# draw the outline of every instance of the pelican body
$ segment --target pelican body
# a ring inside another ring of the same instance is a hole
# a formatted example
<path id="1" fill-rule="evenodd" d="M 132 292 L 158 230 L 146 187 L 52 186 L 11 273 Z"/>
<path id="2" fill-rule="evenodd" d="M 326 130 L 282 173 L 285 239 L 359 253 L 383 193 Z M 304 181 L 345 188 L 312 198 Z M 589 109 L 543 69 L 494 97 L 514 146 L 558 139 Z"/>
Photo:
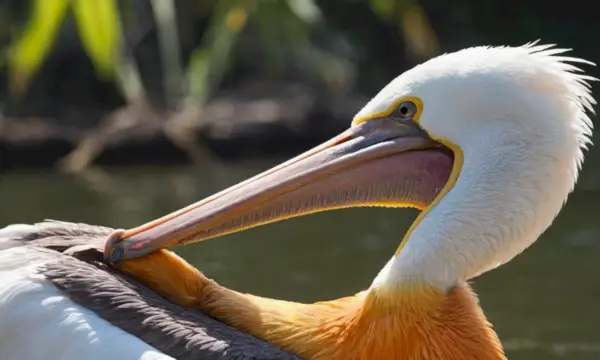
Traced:
<path id="1" fill-rule="evenodd" d="M 400 75 L 386 86 L 355 116 L 349 129 L 325 143 L 271 169 L 187 207 L 133 229 L 112 231 L 104 243 L 104 261 L 178 305 L 207 313 L 211 317 L 305 359 L 326 360 L 395 359 L 404 360 L 506 360 L 502 345 L 467 282 L 479 275 L 504 264 L 533 244 L 553 222 L 575 185 L 593 126 L 587 114 L 595 103 L 588 82 L 595 79 L 583 74 L 574 64 L 589 62 L 564 55 L 567 50 L 534 43 L 518 47 L 478 47 L 438 56 Z M 363 206 L 414 207 L 422 211 L 402 239 L 397 250 L 366 290 L 341 299 L 305 304 L 240 293 L 221 286 L 165 248 L 221 236 L 260 225 L 321 211 Z"/>
<path id="2" fill-rule="evenodd" d="M 12 225 L 0 230 L 0 360 L 104 360 L 108 359 L 131 360 L 196 360 L 200 359 L 239 360 L 290 360 L 299 357 L 226 325 L 200 312 L 171 303 L 143 285 L 106 266 L 102 259 L 104 241 L 112 229 L 104 227 L 64 222 L 47 221 L 32 225 Z"/>

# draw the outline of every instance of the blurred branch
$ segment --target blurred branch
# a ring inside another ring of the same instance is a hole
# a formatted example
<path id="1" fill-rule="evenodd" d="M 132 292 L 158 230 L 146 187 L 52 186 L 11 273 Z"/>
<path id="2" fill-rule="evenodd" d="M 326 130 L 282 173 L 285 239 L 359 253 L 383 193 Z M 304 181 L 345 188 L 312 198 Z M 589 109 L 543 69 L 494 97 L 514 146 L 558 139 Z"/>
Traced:
<path id="1" fill-rule="evenodd" d="M 189 124 L 200 116 L 200 110 L 196 103 L 188 101 L 181 108 L 179 102 L 182 98 L 183 82 L 183 71 L 180 55 L 180 41 L 177 31 L 177 22 L 175 10 L 175 2 L 171 0 L 150 0 L 157 27 L 160 59 L 163 67 L 163 81 L 167 111 L 159 115 L 149 102 L 135 62 L 128 51 L 122 51 L 118 63 L 119 83 L 128 101 L 128 105 L 104 118 L 99 126 L 81 141 L 75 150 L 59 162 L 60 168 L 68 172 L 81 173 L 88 169 L 92 162 L 105 148 L 114 136 L 144 132 L 144 127 L 148 126 L 162 132 L 172 142 L 188 154 L 193 163 L 198 164 L 203 162 L 209 155 L 199 144 L 193 131 L 189 131 Z M 212 51 L 211 55 L 218 54 Z"/>
<path id="2" fill-rule="evenodd" d="M 146 126 L 166 136 L 179 147 L 185 150 L 195 163 L 205 157 L 197 138 L 204 105 L 221 88 L 226 75 L 243 73 L 266 76 L 282 81 L 298 81 L 338 91 L 352 89 L 358 77 L 376 79 L 378 72 L 387 79 L 389 69 L 397 70 L 398 59 L 433 56 L 438 50 L 437 39 L 418 0 L 370 0 L 366 1 L 318 0 L 213 0 L 209 1 L 137 0 L 134 5 L 116 0 L 31 0 L 37 9 L 26 25 L 23 35 L 12 49 L 24 48 L 19 54 L 31 62 L 26 72 L 11 71 L 24 89 L 47 55 L 68 9 L 72 6 L 77 32 L 99 78 L 110 76 L 119 86 L 127 105 L 105 116 L 100 123 L 61 163 L 63 168 L 78 171 L 89 166 L 111 141 L 111 137 L 134 133 Z M 167 108 L 155 109 L 151 102 L 162 90 Z M 129 38 L 138 43 L 143 50 L 134 60 L 131 47 L 125 42 Z M 233 54 L 238 50 L 251 53 L 246 58 L 234 59 Z M 132 17 L 143 16 L 143 26 L 132 26 Z M 198 40 L 196 36 L 183 36 L 193 32 L 202 33 L 199 46 L 193 49 Z M 200 6 L 211 15 L 198 15 L 197 10 Z M 159 65 L 163 68 L 159 77 L 152 69 Z M 193 48 L 187 68 L 183 64 Z M 240 43 L 241 34 L 251 41 Z M 130 22 L 124 22 L 128 9 Z M 12 65 L 25 66 L 19 63 L 13 60 Z"/>
<path id="3" fill-rule="evenodd" d="M 96 53 L 96 65 L 100 72 L 106 74 L 114 74 L 116 82 L 128 104 L 125 108 L 117 111 L 102 120 L 99 126 L 84 137 L 70 153 L 58 161 L 58 165 L 61 170 L 71 173 L 83 173 L 101 153 L 105 148 L 111 137 L 123 130 L 123 126 L 135 127 L 129 120 L 138 118 L 140 113 L 148 108 L 146 93 L 138 70 L 134 60 L 127 49 L 124 39 L 122 22 L 118 14 L 115 0 L 97 0 L 103 4 L 95 3 L 101 10 L 85 6 L 87 0 L 76 0 L 79 8 L 78 24 L 88 43 L 95 45 L 89 47 L 88 53 Z M 110 19 L 112 21 L 109 26 L 94 28 L 94 21 Z M 91 10 L 97 10 L 104 14 L 102 18 L 96 18 Z M 119 119 L 120 123 L 113 120 Z M 122 114 L 128 114 L 128 118 Z"/>
<path id="4" fill-rule="evenodd" d="M 115 111 L 103 118 L 99 126 L 82 139 L 74 150 L 58 162 L 59 169 L 69 173 L 83 173 L 101 153 L 111 141 L 118 137 L 132 136 L 131 134 L 157 131 L 160 127 L 158 118 L 152 108 L 149 108 L 145 102 L 136 102 Z"/>
<path id="5" fill-rule="evenodd" d="M 209 28 L 203 37 L 201 44 L 192 54 L 187 71 L 188 82 L 189 86 L 183 108 L 171 115 L 164 125 L 165 134 L 179 147 L 184 150 L 195 164 L 199 164 L 212 157 L 205 148 L 200 145 L 194 131 L 189 130 L 201 115 L 201 108 L 219 85 L 228 69 L 231 52 L 241 31 L 245 27 L 247 16 L 253 2 L 246 0 L 220 0 L 215 4 Z"/>

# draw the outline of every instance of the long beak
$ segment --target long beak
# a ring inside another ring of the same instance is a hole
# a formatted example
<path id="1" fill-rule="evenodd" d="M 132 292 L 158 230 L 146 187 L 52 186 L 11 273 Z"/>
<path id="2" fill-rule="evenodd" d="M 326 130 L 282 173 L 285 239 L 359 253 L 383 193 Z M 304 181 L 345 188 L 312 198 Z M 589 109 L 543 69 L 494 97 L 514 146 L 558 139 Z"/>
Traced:
<path id="1" fill-rule="evenodd" d="M 141 226 L 124 231 L 118 230 L 110 236 L 106 243 L 105 254 L 108 261 L 114 264 L 124 260 L 140 257 L 160 249 L 207 239 L 292 217 L 327 210 L 347 207 L 368 206 L 413 207 L 422 208 L 432 201 L 448 179 L 452 161 L 447 154 L 426 148 L 439 147 L 417 124 L 401 124 L 389 119 L 375 119 L 352 128 L 324 143 L 284 163 L 196 203 Z"/>

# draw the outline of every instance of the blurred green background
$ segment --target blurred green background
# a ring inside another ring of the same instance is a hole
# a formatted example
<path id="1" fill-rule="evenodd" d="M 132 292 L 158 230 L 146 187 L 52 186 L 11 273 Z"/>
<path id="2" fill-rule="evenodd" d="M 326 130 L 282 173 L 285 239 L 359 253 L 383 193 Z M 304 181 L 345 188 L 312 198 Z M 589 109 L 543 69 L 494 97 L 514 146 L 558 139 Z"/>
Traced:
<path id="1" fill-rule="evenodd" d="M 354 113 L 385 84 L 405 70 L 436 55 L 475 45 L 520 45 L 536 39 L 574 49 L 573 55 L 597 62 L 600 23 L 592 1 L 495 0 L 485 1 L 383 0 L 0 0 L 0 225 L 51 218 L 121 227 L 135 226 L 204 197 L 267 168 L 326 139 L 347 127 Z M 477 279 L 474 284 L 485 310 L 500 335 L 511 359 L 600 359 L 600 260 L 600 224 L 595 221 L 600 195 L 600 155 L 593 147 L 587 158 L 579 185 L 558 219 L 535 246 L 509 264 Z M 257 294 L 300 301 L 313 301 L 348 295 L 366 287 L 393 252 L 416 213 L 410 210 L 352 209 L 300 218 L 177 249 L 179 253 L 222 284 Z M 591 75 L 599 76 L 597 68 L 585 68 Z"/>

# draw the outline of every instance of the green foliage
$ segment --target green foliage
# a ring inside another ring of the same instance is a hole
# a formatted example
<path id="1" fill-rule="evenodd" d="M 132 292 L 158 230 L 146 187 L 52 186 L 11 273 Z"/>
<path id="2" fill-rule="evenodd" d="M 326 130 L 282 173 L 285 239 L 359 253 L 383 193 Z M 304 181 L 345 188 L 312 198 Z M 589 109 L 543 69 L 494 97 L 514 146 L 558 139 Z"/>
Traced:
<path id="1" fill-rule="evenodd" d="M 10 82 L 11 93 L 17 96 L 22 95 L 48 55 L 64 20 L 71 8 L 75 17 L 83 47 L 94 64 L 100 76 L 110 76 L 115 70 L 116 52 L 120 39 L 120 25 L 116 0 L 32 0 L 31 16 L 22 33 L 7 52 L 7 59 Z"/>
<path id="2" fill-rule="evenodd" d="M 8 53 L 8 66 L 11 79 L 10 84 L 12 93 L 17 95 L 22 93 L 29 82 L 40 66 L 47 55 L 65 15 L 69 0 L 37 0 L 33 2 L 31 19 L 19 40 L 17 40 Z"/>
<path id="3" fill-rule="evenodd" d="M 328 28 L 327 20 L 315 0 L 213 0 L 194 5 L 194 1 L 158 0 L 138 0 L 148 2 L 152 7 L 156 26 L 165 101 L 168 107 L 177 106 L 178 100 L 186 96 L 200 103 L 205 102 L 219 87 L 224 77 L 234 64 L 233 54 L 245 29 L 250 26 L 253 32 L 251 37 L 260 53 L 262 70 L 268 75 L 278 76 L 282 73 L 302 71 L 302 76 L 314 77 L 327 84 L 344 88 L 351 86 L 357 73 L 356 64 L 331 50 L 317 45 L 310 37 Z M 11 93 L 17 96 L 22 95 L 47 57 L 67 16 L 72 13 L 84 49 L 95 67 L 98 77 L 104 79 L 114 78 L 128 101 L 143 97 L 145 90 L 133 59 L 123 56 L 121 37 L 124 31 L 139 31 L 133 27 L 122 29 L 122 18 L 128 18 L 119 11 L 118 0 L 30 0 L 31 14 L 20 35 L 6 53 Z M 437 39 L 418 0 L 368 0 L 367 4 L 382 21 L 396 26 L 399 36 L 403 36 L 409 52 L 420 57 L 430 57 L 438 52 Z M 211 10 L 208 29 L 204 33 L 200 44 L 192 53 L 187 69 L 182 67 L 179 20 L 182 10 L 196 16 L 200 7 Z M 120 10 L 136 11 L 133 0 Z"/>
<path id="4" fill-rule="evenodd" d="M 249 12 L 252 8 L 252 2 L 245 0 L 229 1 L 218 1 L 214 8 L 210 26 L 203 38 L 202 43 L 193 53 L 188 71 L 188 75 L 190 82 L 189 92 L 194 99 L 201 103 L 205 102 L 219 84 L 228 67 L 231 54 L 240 33 L 246 25 Z"/>
<path id="5" fill-rule="evenodd" d="M 78 31 L 82 44 L 93 63 L 99 75 L 105 77 L 110 77 L 114 72 L 121 32 L 117 0 L 72 0 L 73 11 L 77 24 Z"/>
<path id="6" fill-rule="evenodd" d="M 297 46 L 308 45 L 308 40 L 311 23 L 318 17 L 318 10 L 310 0 L 268 0 L 262 1 L 252 0 L 221 0 L 216 3 L 211 19 L 211 25 L 204 37 L 201 45 L 197 48 L 192 56 L 188 73 L 190 84 L 190 93 L 194 99 L 203 103 L 217 88 L 231 64 L 231 56 L 240 35 L 248 23 L 252 23 L 259 32 L 259 45 L 266 54 L 266 62 L 263 66 L 278 68 L 283 67 L 287 60 L 286 56 L 292 47 Z"/>

